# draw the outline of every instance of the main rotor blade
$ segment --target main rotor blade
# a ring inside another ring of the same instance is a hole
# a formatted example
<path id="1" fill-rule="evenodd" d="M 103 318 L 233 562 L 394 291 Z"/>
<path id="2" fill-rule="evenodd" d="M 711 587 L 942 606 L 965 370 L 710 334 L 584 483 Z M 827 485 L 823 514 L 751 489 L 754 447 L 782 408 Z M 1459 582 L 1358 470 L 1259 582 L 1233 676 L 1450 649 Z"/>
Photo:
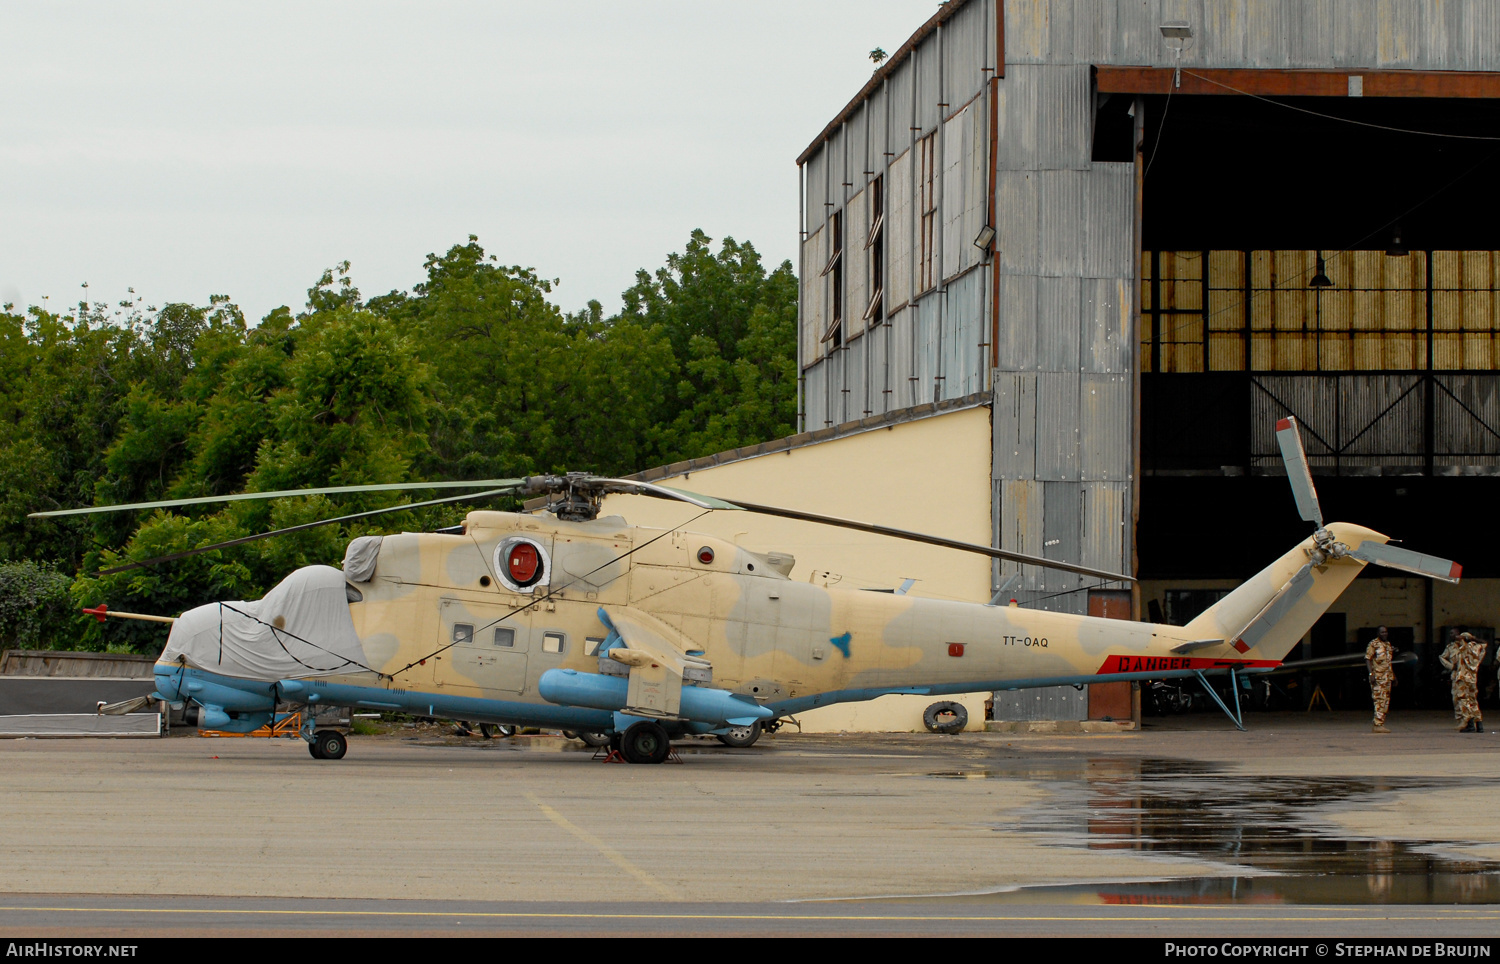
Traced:
<path id="1" fill-rule="evenodd" d="M 481 499 L 513 492 L 515 487 L 508 486 L 483 492 L 466 494 L 421 502 L 399 505 L 310 522 L 213 544 L 101 570 L 94 575 L 103 576 L 177 560 L 219 549 L 230 547 L 276 536 L 332 524 L 367 518 L 387 513 L 402 511 L 449 503 Z"/>
<path id="2" fill-rule="evenodd" d="M 1076 573 L 1112 581 L 1133 582 L 1132 576 L 1036 556 L 885 526 L 796 510 L 739 501 L 732 506 L 757 513 L 851 529 L 975 553 L 1024 564 Z"/>
<path id="3" fill-rule="evenodd" d="M 738 510 L 743 506 L 716 498 L 669 487 L 623 479 L 605 479 L 595 480 L 605 484 L 607 491 L 622 494 L 630 494 L 643 495 L 684 502 L 703 509 Z"/>
<path id="4" fill-rule="evenodd" d="M 1372 564 L 1416 574 L 1452 583 L 1459 583 L 1462 571 L 1461 565 L 1452 561 L 1381 543 L 1365 542 L 1357 549 L 1350 551 L 1350 556 Z"/>
<path id="5" fill-rule="evenodd" d="M 143 510 L 205 504 L 302 496 L 370 492 L 465 488 L 482 488 L 500 486 L 519 486 L 524 479 L 498 479 L 490 480 L 380 484 L 245 493 L 140 503 L 30 513 L 27 518 L 43 518 L 134 510 Z"/>
<path id="6" fill-rule="evenodd" d="M 1313 522 L 1319 528 L 1323 528 L 1323 518 L 1307 459 L 1298 423 L 1294 416 L 1289 416 L 1277 422 L 1277 439 L 1300 516 L 1305 521 Z"/>

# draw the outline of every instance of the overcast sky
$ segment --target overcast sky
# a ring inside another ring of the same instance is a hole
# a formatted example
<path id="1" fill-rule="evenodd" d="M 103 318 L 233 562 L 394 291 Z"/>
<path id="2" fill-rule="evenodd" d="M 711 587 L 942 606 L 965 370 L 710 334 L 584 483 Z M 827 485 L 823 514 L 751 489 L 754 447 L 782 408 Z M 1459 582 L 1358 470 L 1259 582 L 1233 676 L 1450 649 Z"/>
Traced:
<path id="1" fill-rule="evenodd" d="M 366 297 L 420 282 L 424 257 L 476 234 L 489 252 L 562 281 L 554 300 L 570 311 L 597 297 L 613 312 L 638 267 L 657 268 L 696 228 L 753 242 L 771 265 L 794 257 L 797 213 L 796 157 L 869 77 L 871 47 L 893 52 L 937 7 L 931 0 L 821 0 L 814 2 L 425 3 L 9 3 L 1 6 L 0 184 L 4 184 L 0 264 L 0 299 L 59 308 L 81 299 L 117 301 L 131 285 L 150 305 L 230 294 L 253 322 L 281 303 L 300 308 L 321 270 L 347 258 Z"/>

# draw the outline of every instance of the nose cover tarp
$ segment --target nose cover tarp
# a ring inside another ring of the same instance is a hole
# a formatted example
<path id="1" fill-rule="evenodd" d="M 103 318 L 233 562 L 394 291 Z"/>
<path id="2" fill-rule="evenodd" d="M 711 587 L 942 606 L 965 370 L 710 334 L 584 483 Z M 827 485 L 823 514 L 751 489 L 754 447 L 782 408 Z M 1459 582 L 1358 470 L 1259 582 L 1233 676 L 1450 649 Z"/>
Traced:
<path id="1" fill-rule="evenodd" d="M 259 600 L 206 604 L 183 613 L 174 624 L 160 662 L 174 662 L 183 657 L 188 666 L 240 678 L 272 680 L 309 677 L 360 671 L 368 664 L 351 617 L 344 574 L 331 566 L 311 566 L 295 571 Z"/>

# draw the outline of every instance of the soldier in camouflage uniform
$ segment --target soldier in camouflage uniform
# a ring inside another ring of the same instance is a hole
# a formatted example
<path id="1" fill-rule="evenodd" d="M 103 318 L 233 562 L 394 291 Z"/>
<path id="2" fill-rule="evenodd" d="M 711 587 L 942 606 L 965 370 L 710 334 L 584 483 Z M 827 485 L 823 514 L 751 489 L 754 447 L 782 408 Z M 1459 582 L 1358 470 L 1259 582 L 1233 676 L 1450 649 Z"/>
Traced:
<path id="1" fill-rule="evenodd" d="M 1448 646 L 1440 657 L 1440 663 L 1452 672 L 1452 693 L 1455 709 L 1455 715 L 1459 722 L 1457 729 L 1461 732 L 1483 732 L 1481 715 L 1477 700 L 1478 670 L 1487 649 L 1487 644 L 1477 641 L 1470 633 L 1461 633 Z"/>
<path id="2" fill-rule="evenodd" d="M 1381 626 L 1375 639 L 1368 644 L 1365 654 L 1374 706 L 1373 733 L 1390 733 L 1385 724 L 1391 691 L 1394 682 L 1393 661 L 1395 650 L 1393 645 L 1389 640 L 1387 627 Z"/>

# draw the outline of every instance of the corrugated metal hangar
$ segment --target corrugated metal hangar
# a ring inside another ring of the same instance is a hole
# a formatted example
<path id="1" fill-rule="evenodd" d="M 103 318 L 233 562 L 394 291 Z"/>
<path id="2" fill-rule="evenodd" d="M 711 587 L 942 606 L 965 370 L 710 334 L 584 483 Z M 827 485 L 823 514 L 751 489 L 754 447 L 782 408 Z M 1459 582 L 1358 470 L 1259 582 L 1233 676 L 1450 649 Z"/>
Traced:
<path id="1" fill-rule="evenodd" d="M 1327 509 L 1464 563 L 1466 580 L 1456 587 L 1369 573 L 1317 627 L 1302 656 L 1353 652 L 1379 622 L 1422 655 L 1403 694 L 1446 704 L 1446 688 L 1433 670 L 1446 626 L 1494 627 L 1497 595 L 1490 502 L 1500 490 L 1500 400 L 1497 396 L 1500 248 L 1493 183 L 1500 160 L 1500 7 L 1485 0 L 1055 0 L 950 0 L 887 61 L 799 157 L 802 219 L 800 359 L 802 426 L 811 431 L 992 391 L 991 535 L 1001 547 L 1139 573 L 1134 612 L 1178 623 L 1305 535 L 1282 474 L 1273 423 L 1291 413 L 1303 424 Z M 1121 604 L 1115 589 L 1079 590 L 1082 577 L 1024 569 L 1014 594 L 1027 605 L 1078 612 Z M 1014 568 L 995 565 L 990 588 L 1000 589 Z"/>

